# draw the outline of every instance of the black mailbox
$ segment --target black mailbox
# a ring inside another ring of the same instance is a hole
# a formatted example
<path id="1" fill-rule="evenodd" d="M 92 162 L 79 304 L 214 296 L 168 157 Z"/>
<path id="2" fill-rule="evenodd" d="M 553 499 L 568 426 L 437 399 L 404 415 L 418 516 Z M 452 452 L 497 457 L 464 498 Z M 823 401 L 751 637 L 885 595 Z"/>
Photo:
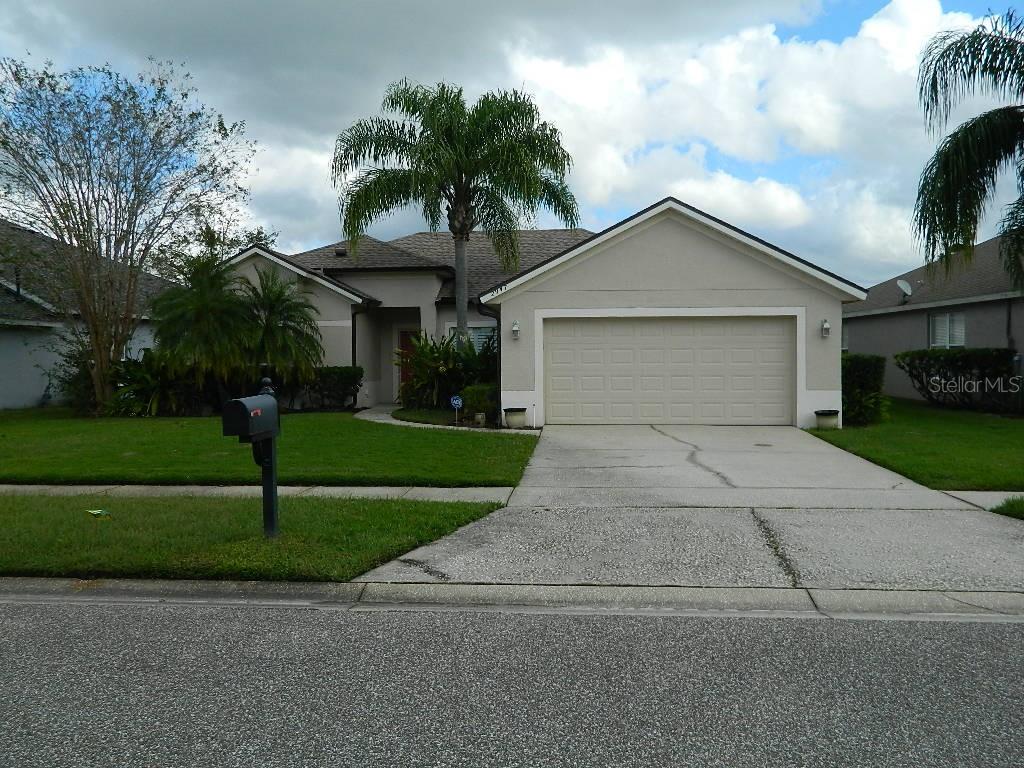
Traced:
<path id="1" fill-rule="evenodd" d="M 276 398 L 271 395 L 260 394 L 253 396 L 231 400 L 224 405 L 222 415 L 223 436 L 237 436 L 242 443 L 256 442 L 276 437 L 280 431 L 280 423 Z"/>

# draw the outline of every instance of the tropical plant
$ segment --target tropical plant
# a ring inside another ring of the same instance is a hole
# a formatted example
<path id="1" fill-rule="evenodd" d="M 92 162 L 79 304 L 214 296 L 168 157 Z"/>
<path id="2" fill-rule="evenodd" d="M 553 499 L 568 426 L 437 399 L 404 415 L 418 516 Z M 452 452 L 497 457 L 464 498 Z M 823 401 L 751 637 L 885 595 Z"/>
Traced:
<path id="1" fill-rule="evenodd" d="M 180 372 L 189 371 L 198 385 L 211 375 L 225 382 L 247 362 L 253 331 L 250 325 L 250 312 L 241 294 L 240 279 L 229 264 L 212 249 L 188 258 L 178 271 L 178 284 L 167 289 L 152 302 L 151 315 L 157 344 L 173 358 Z"/>
<path id="2" fill-rule="evenodd" d="M 888 410 L 888 401 L 883 392 L 886 361 L 885 356 L 843 353 L 841 365 L 843 420 L 846 425 L 865 425 L 885 420 Z"/>
<path id="3" fill-rule="evenodd" d="M 460 351 L 453 336 L 446 336 L 436 339 L 423 332 L 412 338 L 409 348 L 397 350 L 396 364 L 401 367 L 407 378 L 401 383 L 399 397 L 404 407 L 429 408 L 447 408 L 451 396 L 459 392 L 465 382 L 464 368 Z"/>
<path id="4" fill-rule="evenodd" d="M 458 344 L 467 337 L 467 298 L 466 243 L 477 227 L 489 238 L 505 269 L 512 270 L 518 266 L 518 231 L 524 223 L 532 222 L 539 208 L 548 209 L 569 227 L 578 224 L 578 205 L 565 180 L 572 163 L 556 128 L 542 119 L 530 95 L 515 90 L 484 93 L 471 107 L 467 105 L 461 88 L 443 83 L 431 88 L 401 80 L 388 87 L 381 110 L 399 115 L 359 120 L 337 137 L 331 175 L 338 190 L 343 229 L 351 253 L 357 257 L 359 240 L 373 221 L 409 205 L 419 206 L 430 229 L 437 232 L 444 217 L 454 240 Z"/>
<path id="5" fill-rule="evenodd" d="M 231 219 L 247 192 L 241 185 L 255 147 L 243 137 L 243 123 L 229 123 L 198 99 L 189 75 L 168 63 L 153 63 L 148 71 L 129 78 L 106 66 L 57 71 L 50 62 L 37 69 L 7 57 L 0 64 L 0 215 L 54 240 L 46 258 L 34 258 L 32 269 L 45 269 L 55 285 L 51 299 L 68 320 L 68 331 L 78 337 L 78 346 L 93 350 L 89 372 L 98 409 L 106 405 L 112 395 L 111 372 L 117 366 L 145 308 L 139 288 L 147 273 L 161 268 L 160 257 L 177 237 L 193 229 L 197 221 Z"/>
<path id="6" fill-rule="evenodd" d="M 311 381 L 323 357 L 322 339 L 314 317 L 319 312 L 296 281 L 283 278 L 275 269 L 256 269 L 256 283 L 244 282 L 241 287 L 241 296 L 247 311 L 247 325 L 251 330 L 248 359 L 268 364 L 280 378 L 282 383 L 297 384 Z"/>
<path id="7" fill-rule="evenodd" d="M 320 366 L 316 371 L 314 382 L 310 389 L 318 396 L 320 408 L 342 408 L 349 404 L 349 400 L 354 400 L 362 384 L 364 376 L 364 369 L 360 366 Z"/>
<path id="8" fill-rule="evenodd" d="M 127 359 L 121 362 L 115 372 L 115 394 L 108 409 L 112 415 L 133 416 L 181 415 L 197 411 L 201 393 L 191 386 L 188 377 L 182 377 L 171 354 L 159 348 L 145 349 L 139 360 Z"/>
<path id="9" fill-rule="evenodd" d="M 997 180 L 1003 171 L 1012 169 L 1017 175 L 1019 197 L 1006 208 L 999 225 L 1001 255 L 1006 268 L 1018 286 L 1024 288 L 1024 103 L 1024 22 L 1011 10 L 1000 16 L 990 16 L 974 29 L 950 31 L 935 36 L 925 48 L 919 74 L 919 95 L 928 127 L 937 133 L 947 126 L 953 111 L 966 98 L 980 93 L 1010 102 L 972 118 L 957 127 L 941 143 L 921 175 L 914 215 L 914 226 L 925 252 L 926 261 L 943 263 L 948 270 L 955 261 L 970 261 L 980 220 L 995 193 Z"/>

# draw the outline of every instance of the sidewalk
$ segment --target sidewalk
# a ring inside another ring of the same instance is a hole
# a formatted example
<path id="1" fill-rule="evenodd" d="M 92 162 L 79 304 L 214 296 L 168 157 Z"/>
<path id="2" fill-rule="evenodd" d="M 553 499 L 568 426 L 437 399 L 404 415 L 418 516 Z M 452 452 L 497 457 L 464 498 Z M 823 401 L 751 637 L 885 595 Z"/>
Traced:
<path id="1" fill-rule="evenodd" d="M 464 487 L 458 488 L 395 486 L 280 486 L 278 490 L 281 496 L 331 497 L 338 498 L 398 498 L 416 500 L 456 502 L 492 502 L 506 504 L 514 487 Z M 142 485 L 0 485 L 0 495 L 105 495 L 127 497 L 166 496 L 244 497 L 261 497 L 262 486 Z"/>
<path id="2" fill-rule="evenodd" d="M 395 405 L 377 405 L 355 412 L 354 418 L 376 423 L 407 427 L 472 432 L 491 434 L 527 434 L 538 435 L 541 431 L 537 429 L 522 429 L 504 428 L 498 429 L 488 428 L 430 424 L 406 421 L 396 419 L 390 414 L 399 406 Z"/>

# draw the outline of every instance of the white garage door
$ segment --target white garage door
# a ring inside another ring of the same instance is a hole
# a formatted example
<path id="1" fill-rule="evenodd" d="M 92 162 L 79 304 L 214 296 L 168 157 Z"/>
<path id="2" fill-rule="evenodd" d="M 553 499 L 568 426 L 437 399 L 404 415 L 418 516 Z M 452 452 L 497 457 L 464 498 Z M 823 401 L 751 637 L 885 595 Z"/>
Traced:
<path id="1" fill-rule="evenodd" d="M 544 322 L 545 421 L 552 424 L 620 423 L 769 425 L 793 423 L 795 392 L 795 320 L 781 317 L 723 317 L 607 318 L 549 319 Z"/>

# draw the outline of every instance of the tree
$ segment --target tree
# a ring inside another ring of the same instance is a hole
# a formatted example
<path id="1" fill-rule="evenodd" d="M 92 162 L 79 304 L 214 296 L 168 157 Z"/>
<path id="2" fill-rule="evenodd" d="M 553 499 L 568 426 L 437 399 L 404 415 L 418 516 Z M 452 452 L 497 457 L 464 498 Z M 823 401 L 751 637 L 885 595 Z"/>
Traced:
<path id="1" fill-rule="evenodd" d="M 578 205 L 565 180 L 572 163 L 556 128 L 540 119 L 539 110 L 529 95 L 515 90 L 485 93 L 469 108 L 460 88 L 443 83 L 429 88 L 402 80 L 388 87 L 381 110 L 399 115 L 359 120 L 337 137 L 331 175 L 339 194 L 343 232 L 355 257 L 359 239 L 374 220 L 409 205 L 419 205 L 430 230 L 438 231 L 444 214 L 454 241 L 457 323 L 459 342 L 466 337 L 467 309 L 466 243 L 477 227 L 490 239 L 504 267 L 510 271 L 518 266 L 518 231 L 524 223 L 532 222 L 539 207 L 548 209 L 569 227 L 578 224 Z"/>
<path id="2" fill-rule="evenodd" d="M 195 238 L 199 246 L 198 250 L 181 254 L 176 272 L 177 284 L 164 291 L 152 302 L 151 315 L 158 348 L 169 353 L 176 364 L 179 374 L 190 372 L 194 374 L 196 385 L 202 385 L 209 375 L 225 383 L 244 365 L 251 344 L 248 340 L 252 333 L 249 323 L 249 311 L 241 295 L 241 280 L 225 257 L 226 239 L 207 224 Z"/>
<path id="3" fill-rule="evenodd" d="M 252 333 L 250 359 L 268 363 L 289 385 L 311 381 L 316 368 L 322 363 L 323 351 L 320 332 L 315 320 L 317 310 L 296 281 L 282 278 L 274 269 L 256 269 L 257 283 L 243 282 L 241 290 L 247 313 L 247 324 Z"/>
<path id="4" fill-rule="evenodd" d="M 933 38 L 925 49 L 919 75 L 919 95 L 928 127 L 937 133 L 947 126 L 953 111 L 966 98 L 980 93 L 1011 102 L 973 117 L 957 127 L 941 143 L 921 174 L 914 215 L 914 229 L 924 248 L 926 261 L 943 263 L 947 269 L 958 260 L 970 261 L 977 234 L 979 221 L 995 195 L 996 182 L 1003 171 L 1012 169 L 1017 174 L 1019 198 L 1007 206 L 999 225 L 1001 258 L 1017 286 L 1024 289 L 1024 103 L 1024 24 L 1011 10 L 1002 16 L 991 16 L 974 29 L 944 32 Z"/>
<path id="5" fill-rule="evenodd" d="M 59 282 L 70 333 L 89 346 L 92 356 L 91 376 L 98 406 L 104 408 L 111 395 L 110 373 L 121 358 L 143 310 L 137 297 L 141 274 L 161 269 L 161 257 L 176 250 L 171 245 L 202 222 L 231 218 L 246 192 L 238 183 L 252 156 L 253 145 L 243 139 L 243 123 L 226 124 L 222 117 L 198 101 L 187 73 L 180 73 L 173 65 L 154 62 L 149 71 L 130 79 L 105 66 L 56 71 L 49 62 L 37 70 L 12 59 L 0 59 L 0 212 L 15 222 L 54 238 L 59 246 L 52 279 Z"/>

